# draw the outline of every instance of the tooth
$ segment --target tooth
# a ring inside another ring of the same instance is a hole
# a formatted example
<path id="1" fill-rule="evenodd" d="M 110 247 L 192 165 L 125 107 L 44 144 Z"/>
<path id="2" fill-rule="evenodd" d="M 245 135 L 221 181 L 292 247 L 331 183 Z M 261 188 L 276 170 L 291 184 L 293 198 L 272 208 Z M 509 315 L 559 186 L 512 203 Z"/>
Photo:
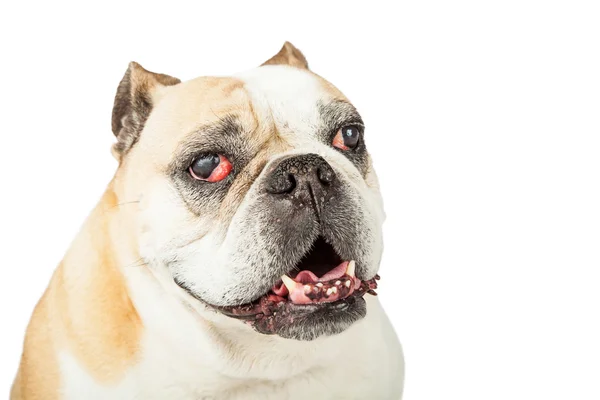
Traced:
<path id="1" fill-rule="evenodd" d="M 335 283 L 335 285 L 339 286 L 341 283 L 340 279 L 339 281 L 338 279 Z"/>
<path id="2" fill-rule="evenodd" d="M 333 293 L 333 289 L 336 289 L 334 288 L 328 288 L 326 292 L 327 296 L 331 295 Z"/>
<path id="3" fill-rule="evenodd" d="M 323 283 L 319 282 L 315 285 L 320 288 L 323 286 Z"/>
<path id="4" fill-rule="evenodd" d="M 304 285 L 304 292 L 306 293 L 310 293 L 311 290 L 311 286 L 309 285 Z"/>
<path id="5" fill-rule="evenodd" d="M 281 278 L 284 284 L 287 288 L 290 293 L 294 290 L 297 284 L 294 280 L 286 275 L 283 275 Z"/>
<path id="6" fill-rule="evenodd" d="M 335 287 L 333 287 L 329 290 L 333 291 L 331 292 L 335 294 L 336 292 L 337 294 L 337 288 Z"/>
<path id="7" fill-rule="evenodd" d="M 346 271 L 346 274 L 352 277 L 356 276 L 355 275 L 355 261 L 353 260 L 351 260 L 348 264 Z"/>
<path id="8" fill-rule="evenodd" d="M 345 282 L 345 286 L 349 288 L 351 284 L 351 282 L 352 281 L 348 280 Z"/>

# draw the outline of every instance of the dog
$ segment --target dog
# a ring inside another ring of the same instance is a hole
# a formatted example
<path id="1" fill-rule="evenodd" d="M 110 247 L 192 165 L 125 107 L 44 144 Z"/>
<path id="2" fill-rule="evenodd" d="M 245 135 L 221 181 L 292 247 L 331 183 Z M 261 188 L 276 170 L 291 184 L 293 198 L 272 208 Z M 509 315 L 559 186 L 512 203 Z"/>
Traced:
<path id="1" fill-rule="evenodd" d="M 111 151 L 119 163 L 116 173 L 51 278 L 51 282 L 35 308 L 26 333 L 21 361 L 11 392 L 11 400 L 184 399 L 401 399 L 404 379 L 404 365 L 401 345 L 375 294 L 382 251 L 383 207 L 378 182 L 367 148 L 364 123 L 355 107 L 336 87 L 310 70 L 303 54 L 287 41 L 281 50 L 261 66 L 230 77 L 201 77 L 185 82 L 167 75 L 150 72 L 132 61 L 116 91 L 111 126 L 116 139 Z"/>

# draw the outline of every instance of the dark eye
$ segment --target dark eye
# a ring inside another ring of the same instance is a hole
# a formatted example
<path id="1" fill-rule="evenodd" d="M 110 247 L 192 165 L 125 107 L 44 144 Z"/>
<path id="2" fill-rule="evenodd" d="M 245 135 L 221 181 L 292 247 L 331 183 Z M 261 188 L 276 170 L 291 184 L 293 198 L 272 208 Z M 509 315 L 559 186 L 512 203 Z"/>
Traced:
<path id="1" fill-rule="evenodd" d="M 217 182 L 226 178 L 230 173 L 232 169 L 232 165 L 225 156 L 217 154 L 206 154 L 196 158 L 189 168 L 190 173 L 195 179 L 210 182 Z"/>
<path id="2" fill-rule="evenodd" d="M 342 150 L 347 150 L 355 148 L 358 144 L 360 133 L 360 129 L 356 126 L 345 126 L 338 131 L 332 142 L 333 146 Z"/>

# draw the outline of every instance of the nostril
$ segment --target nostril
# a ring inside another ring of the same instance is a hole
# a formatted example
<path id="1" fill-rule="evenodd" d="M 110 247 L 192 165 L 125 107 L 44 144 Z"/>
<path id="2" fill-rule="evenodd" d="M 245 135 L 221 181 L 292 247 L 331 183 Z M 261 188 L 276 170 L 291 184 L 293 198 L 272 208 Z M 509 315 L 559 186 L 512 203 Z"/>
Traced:
<path id="1" fill-rule="evenodd" d="M 267 191 L 273 194 L 278 194 L 291 193 L 295 188 L 297 184 L 296 180 L 293 174 L 289 173 L 280 173 L 275 176 L 268 182 L 267 187 Z"/>
<path id="2" fill-rule="evenodd" d="M 297 184 L 296 180 L 293 174 L 289 173 L 287 177 L 288 186 L 286 192 L 289 193 L 290 193 L 296 188 Z"/>
<path id="3" fill-rule="evenodd" d="M 335 178 L 335 174 L 331 167 L 327 166 L 322 166 L 317 169 L 317 175 L 320 181 L 325 184 L 329 184 L 333 182 Z"/>

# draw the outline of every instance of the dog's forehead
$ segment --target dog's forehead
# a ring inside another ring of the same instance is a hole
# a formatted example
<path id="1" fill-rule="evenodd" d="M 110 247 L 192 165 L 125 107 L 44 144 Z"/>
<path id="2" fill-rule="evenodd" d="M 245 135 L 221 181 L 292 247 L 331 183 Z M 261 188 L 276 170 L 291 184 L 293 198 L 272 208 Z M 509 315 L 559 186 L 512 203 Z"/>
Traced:
<path id="1" fill-rule="evenodd" d="M 244 86 L 251 100 L 257 117 L 262 121 L 268 121 L 275 126 L 279 135 L 291 139 L 295 137 L 311 135 L 320 124 L 320 113 L 319 106 L 334 100 L 346 100 L 342 93 L 322 78 L 309 71 L 287 66 L 273 65 L 259 67 L 236 75 L 236 77 L 244 82 Z"/>
<path id="2" fill-rule="evenodd" d="M 158 94 L 157 106 L 150 116 L 144 129 L 140 145 L 146 155 L 150 156 L 160 164 L 166 165 L 184 144 L 203 132 L 202 127 L 210 126 L 229 116 L 235 117 L 253 137 L 246 139 L 257 144 L 268 141 L 270 136 L 276 135 L 293 147 L 316 138 L 316 133 L 322 124 L 320 110 L 321 106 L 335 100 L 347 101 L 343 94 L 327 81 L 310 71 L 287 66 L 263 66 L 229 77 L 200 77 L 175 86 L 163 88 L 163 92 Z"/>

